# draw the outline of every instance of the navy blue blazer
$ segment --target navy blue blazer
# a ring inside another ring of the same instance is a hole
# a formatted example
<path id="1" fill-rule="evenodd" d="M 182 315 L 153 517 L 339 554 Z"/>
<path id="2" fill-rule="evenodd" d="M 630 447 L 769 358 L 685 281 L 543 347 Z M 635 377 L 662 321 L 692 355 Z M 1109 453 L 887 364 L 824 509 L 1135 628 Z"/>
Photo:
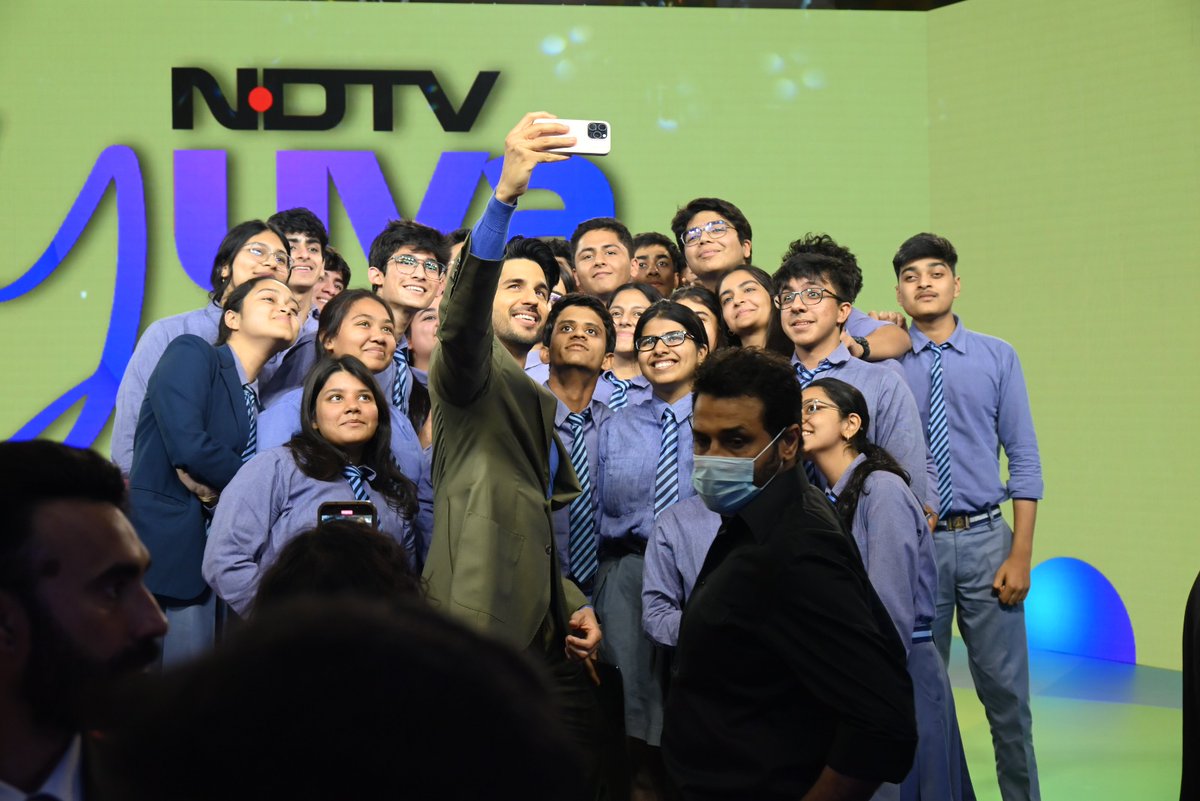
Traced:
<path id="1" fill-rule="evenodd" d="M 206 524 L 201 502 L 180 482 L 175 469 L 182 469 L 199 481 L 219 491 L 224 488 L 242 465 L 241 455 L 249 438 L 249 420 L 234 355 L 227 345 L 215 346 L 194 335 L 182 335 L 171 341 L 149 379 L 136 430 L 130 481 L 131 520 L 153 559 L 144 582 L 154 594 L 179 603 L 198 599 L 208 587 L 200 573 L 206 537 Z"/>

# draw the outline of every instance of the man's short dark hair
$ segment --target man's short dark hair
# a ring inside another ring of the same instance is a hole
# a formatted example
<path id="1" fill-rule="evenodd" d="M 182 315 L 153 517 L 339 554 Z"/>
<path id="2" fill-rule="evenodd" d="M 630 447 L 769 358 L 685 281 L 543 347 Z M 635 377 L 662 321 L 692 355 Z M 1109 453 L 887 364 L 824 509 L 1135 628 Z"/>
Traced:
<path id="1" fill-rule="evenodd" d="M 323 269 L 326 271 L 336 272 L 340 274 L 343 282 L 343 288 L 349 288 L 351 277 L 351 269 L 339 250 L 332 246 L 326 246 L 324 249 L 324 260 Z"/>
<path id="2" fill-rule="evenodd" d="M 389 260 L 396 251 L 403 247 L 431 253 L 437 261 L 445 265 L 449 260 L 450 247 L 445 237 L 435 229 L 412 220 L 391 220 L 372 242 L 368 259 L 369 265 L 386 274 Z"/>
<path id="3" fill-rule="evenodd" d="M 543 334 L 543 344 L 549 348 L 556 321 L 565 309 L 576 306 L 580 306 L 590 309 L 597 314 L 603 325 L 605 332 L 605 352 L 610 353 L 614 352 L 616 335 L 614 323 L 608 310 L 604 303 L 594 296 L 581 293 L 571 293 L 563 296 L 551 307 Z"/>
<path id="4" fill-rule="evenodd" d="M 395 539 L 364 523 L 332 519 L 303 532 L 285 546 L 275 561 L 263 574 L 255 598 L 255 614 L 287 599 L 308 595 L 327 597 L 356 597 L 387 602 L 421 598 L 423 594 L 421 580 L 406 551 Z"/>
<path id="5" fill-rule="evenodd" d="M 452 231 L 445 235 L 446 242 L 449 247 L 463 243 L 471 233 L 471 229 L 467 227 L 460 227 Z"/>
<path id="6" fill-rule="evenodd" d="M 106 740 L 114 796 L 129 801 L 212 801 L 367 799 L 402 798 L 466 801 L 487 798 L 539 801 L 581 797 L 581 765 L 546 685 L 527 657 L 419 603 L 383 604 L 356 599 L 300 598 L 257 612 L 218 649 L 166 676 L 150 697 L 132 709 L 129 722 Z"/>
<path id="7" fill-rule="evenodd" d="M 605 230 L 613 232 L 626 250 L 631 259 L 633 254 L 633 239 L 628 228 L 621 222 L 614 218 L 605 218 L 601 217 L 587 220 L 579 224 L 571 235 L 570 246 L 572 257 L 572 265 L 574 261 L 574 255 L 577 251 L 579 240 L 590 231 L 599 230 Z"/>
<path id="8" fill-rule="evenodd" d="M 795 279 L 806 279 L 817 283 L 825 281 L 829 283 L 840 301 L 854 304 L 858 289 L 862 284 L 861 271 L 855 266 L 851 266 L 838 259 L 814 253 L 801 252 L 788 258 L 772 276 L 778 293 L 788 289 L 788 281 Z"/>
<path id="9" fill-rule="evenodd" d="M 676 273 L 680 272 L 687 264 L 678 246 L 669 237 L 657 232 L 644 232 L 636 235 L 633 240 L 633 249 L 630 253 L 634 253 L 641 248 L 656 245 L 663 247 L 667 252 L 672 261 Z"/>
<path id="10" fill-rule="evenodd" d="M 319 242 L 323 249 L 328 245 L 328 234 L 324 223 L 309 209 L 302 207 L 280 211 L 268 218 L 267 222 L 275 225 L 286 234 L 301 234 Z"/>
<path id="11" fill-rule="evenodd" d="M 671 222 L 671 229 L 675 236 L 678 246 L 682 251 L 685 245 L 683 238 L 689 222 L 696 214 L 705 211 L 710 211 L 720 215 L 728 223 L 735 228 L 740 242 L 752 241 L 752 230 L 749 221 L 735 205 L 723 199 L 710 197 L 694 199 L 678 209 Z"/>
<path id="12" fill-rule="evenodd" d="M 517 259 L 525 259 L 533 261 L 542 269 L 548 289 L 552 289 L 558 282 L 560 275 L 560 268 L 552 252 L 546 243 L 538 239 L 524 237 L 519 235 L 511 238 L 505 247 L 504 260 Z"/>
<path id="13" fill-rule="evenodd" d="M 568 265 L 573 265 L 573 254 L 570 243 L 564 238 L 560 237 L 541 237 L 542 241 L 548 245 L 556 258 L 561 258 L 565 259 Z"/>
<path id="14" fill-rule="evenodd" d="M 952 273 L 956 275 L 957 254 L 953 244 L 945 238 L 931 233 L 921 233 L 907 239 L 900 247 L 893 259 L 893 265 L 897 278 L 904 266 L 917 260 L 929 258 L 944 262 L 950 269 Z"/>
<path id="15" fill-rule="evenodd" d="M 836 259 L 848 265 L 858 273 L 857 282 L 853 289 L 853 296 L 857 297 L 862 288 L 862 274 L 854 253 L 825 233 L 807 233 L 802 237 L 791 242 L 781 261 L 786 261 L 793 256 L 804 253 L 809 253 L 821 255 Z"/>
<path id="16" fill-rule="evenodd" d="M 802 393 L 789 360 L 781 355 L 758 348 L 726 348 L 710 355 L 697 369 L 693 386 L 693 400 L 703 395 L 721 399 L 756 398 L 763 403 L 763 428 L 772 435 L 801 420 Z"/>
<path id="17" fill-rule="evenodd" d="M 124 510 L 127 504 L 126 487 L 118 467 L 93 451 L 40 439 L 0 442 L 0 506 L 4 511 L 4 523 L 0 527 L 0 590 L 11 592 L 26 603 L 31 602 L 38 576 L 34 575 L 31 550 L 34 517 L 41 504 L 62 500 L 78 500 L 108 503 Z"/>

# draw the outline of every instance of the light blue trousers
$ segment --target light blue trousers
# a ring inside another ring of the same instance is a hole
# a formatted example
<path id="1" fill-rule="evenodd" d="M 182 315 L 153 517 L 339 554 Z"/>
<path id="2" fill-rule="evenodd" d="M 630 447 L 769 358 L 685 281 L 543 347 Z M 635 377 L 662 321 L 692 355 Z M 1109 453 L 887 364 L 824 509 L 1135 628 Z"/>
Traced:
<path id="1" fill-rule="evenodd" d="M 999 787 L 1004 801 L 1041 801 L 1032 736 L 1032 720 L 1029 702 L 1028 654 L 1023 603 L 1004 607 L 991 589 L 995 574 L 1008 556 L 1013 534 L 1008 524 L 1000 517 L 960 531 L 936 531 L 934 536 L 938 565 L 938 604 L 932 633 L 942 659 L 949 665 L 952 617 L 957 610 L 959 629 L 966 647 L 969 665 L 979 699 L 984 706 L 991 729 Z"/>

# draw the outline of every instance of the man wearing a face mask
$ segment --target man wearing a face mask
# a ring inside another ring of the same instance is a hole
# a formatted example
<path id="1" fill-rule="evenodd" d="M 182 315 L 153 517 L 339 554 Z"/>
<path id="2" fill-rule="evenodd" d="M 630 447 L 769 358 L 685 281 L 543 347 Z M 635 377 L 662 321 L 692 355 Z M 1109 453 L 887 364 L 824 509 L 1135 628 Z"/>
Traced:
<path id="1" fill-rule="evenodd" d="M 810 485 L 797 463 L 801 445 L 800 420 L 801 394 L 787 360 L 758 349 L 729 349 L 713 355 L 698 370 L 694 385 L 694 486 L 706 505 L 722 516 L 722 525 L 709 551 L 681 620 L 675 673 L 666 706 L 662 745 L 667 768 L 683 799 L 868 799 L 882 781 L 899 782 L 911 768 L 916 740 L 912 691 L 901 643 L 885 608 L 871 588 L 858 552 L 822 493 Z"/>

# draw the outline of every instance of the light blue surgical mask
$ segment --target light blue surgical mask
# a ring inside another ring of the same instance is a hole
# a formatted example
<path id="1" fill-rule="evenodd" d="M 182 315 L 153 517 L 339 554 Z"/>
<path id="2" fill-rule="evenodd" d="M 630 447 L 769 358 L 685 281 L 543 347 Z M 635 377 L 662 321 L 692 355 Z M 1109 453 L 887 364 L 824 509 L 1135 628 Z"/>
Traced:
<path id="1" fill-rule="evenodd" d="M 754 470 L 757 459 L 770 449 L 786 429 L 780 431 L 755 457 L 729 457 L 695 456 L 692 480 L 693 486 L 705 505 L 711 510 L 722 515 L 732 515 L 745 506 L 765 488 L 754 485 Z"/>

